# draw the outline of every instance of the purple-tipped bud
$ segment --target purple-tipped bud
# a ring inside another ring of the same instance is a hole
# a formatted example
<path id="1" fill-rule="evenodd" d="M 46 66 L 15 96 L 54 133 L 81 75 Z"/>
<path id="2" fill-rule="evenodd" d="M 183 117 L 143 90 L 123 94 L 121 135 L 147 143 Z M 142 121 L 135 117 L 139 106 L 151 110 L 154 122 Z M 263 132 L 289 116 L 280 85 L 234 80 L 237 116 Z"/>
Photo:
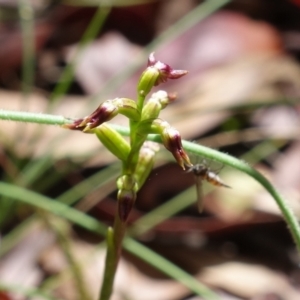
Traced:
<path id="1" fill-rule="evenodd" d="M 177 97 L 177 94 L 175 93 L 167 93 L 167 94 L 164 98 L 162 93 L 166 91 L 159 91 L 155 94 L 158 94 L 160 96 L 159 100 L 162 106 L 162 110 L 163 109 L 169 104 L 175 101 Z"/>
<path id="2" fill-rule="evenodd" d="M 154 54 L 155 53 L 151 53 L 149 56 L 148 61 L 148 67 L 153 67 L 159 70 L 159 75 L 155 83 L 155 85 L 159 85 L 161 83 L 165 82 L 169 79 L 177 79 L 187 74 L 189 72 L 185 70 L 176 70 L 170 67 L 169 65 L 159 61 L 155 59 Z"/>
<path id="3" fill-rule="evenodd" d="M 164 145 L 168 151 L 169 150 L 172 153 L 177 162 L 182 168 L 184 170 L 186 165 L 187 166 L 191 166 L 192 165 L 188 156 L 184 150 L 182 146 L 181 137 L 179 131 L 174 128 L 171 128 L 173 127 L 165 129 L 162 133 L 162 137 Z"/>
<path id="4" fill-rule="evenodd" d="M 147 67 L 147 68 L 142 74 L 139 80 L 137 88 L 139 95 L 144 96 L 144 97 L 150 92 L 153 87 L 154 86 L 155 86 L 160 74 L 158 69 L 157 69 L 154 67 Z"/>
<path id="5" fill-rule="evenodd" d="M 167 93 L 167 92 L 163 90 L 160 90 L 152 94 L 151 98 L 148 101 L 148 102 L 155 101 L 161 105 L 161 109 L 163 109 L 169 104 L 173 102 L 176 98 L 176 93 Z"/>
<path id="6" fill-rule="evenodd" d="M 152 124 L 152 128 L 153 132 L 158 133 L 160 134 L 165 148 L 171 152 L 179 165 L 181 166 L 183 170 L 185 170 L 185 166 L 191 167 L 193 165 L 190 161 L 189 157 L 184 150 L 182 145 L 181 138 L 179 131 L 172 127 L 167 122 L 160 119 L 155 119 Z"/>
<path id="7" fill-rule="evenodd" d="M 150 53 L 148 60 L 147 69 L 143 73 L 140 78 L 138 85 L 138 93 L 143 96 L 145 96 L 149 93 L 153 86 L 156 86 L 162 83 L 167 81 L 169 79 L 177 79 L 187 74 L 189 72 L 185 70 L 176 70 L 170 67 L 169 65 L 156 60 L 153 53 Z"/>
<path id="8" fill-rule="evenodd" d="M 145 105 L 142 110 L 142 115 L 141 120 L 143 121 L 152 119 L 156 119 L 159 115 L 160 111 L 166 107 L 167 105 L 175 100 L 176 96 L 175 94 L 169 94 L 166 92 L 161 90 L 157 92 L 152 94 L 152 95 L 148 101 Z"/>
<path id="9" fill-rule="evenodd" d="M 105 122 L 110 120 L 115 116 L 118 114 L 118 108 L 114 105 L 113 100 L 107 100 L 98 107 L 93 113 L 86 117 L 82 119 L 75 120 L 73 123 L 64 125 L 62 126 L 65 128 L 76 130 L 86 131 L 87 132 L 91 129 L 96 127 Z"/>
<path id="10" fill-rule="evenodd" d="M 119 177 L 117 181 L 117 185 L 119 190 L 118 193 L 118 211 L 119 217 L 122 222 L 126 222 L 136 199 L 136 195 L 138 187 L 136 181 L 132 175 L 124 175 L 120 177 Z"/>
<path id="11" fill-rule="evenodd" d="M 148 177 L 153 167 L 156 153 L 158 152 L 160 147 L 157 143 L 146 141 L 140 150 L 138 162 L 134 173 L 138 184 L 139 189 L 141 188 Z"/>
<path id="12" fill-rule="evenodd" d="M 85 118 L 76 120 L 72 123 L 63 125 L 64 129 L 65 128 L 76 130 L 81 130 L 85 132 L 89 132 L 89 130 L 94 128 L 100 125 L 105 122 L 109 121 L 119 113 L 122 114 L 135 121 L 139 120 L 140 114 L 137 109 L 135 101 L 131 99 L 125 98 L 116 98 L 112 100 L 107 100 L 100 105 L 94 112 Z"/>
<path id="13" fill-rule="evenodd" d="M 134 204 L 136 197 L 136 193 L 132 192 L 134 191 L 120 190 L 118 193 L 118 211 L 119 217 L 122 222 L 127 222 L 128 218 Z"/>
<path id="14" fill-rule="evenodd" d="M 90 115 L 84 118 L 84 119 L 80 125 L 79 123 L 79 127 L 84 127 L 84 131 L 90 129 L 94 128 L 105 122 L 110 120 L 118 114 L 118 110 L 116 106 L 114 104 L 112 100 L 108 100 L 103 103 Z"/>

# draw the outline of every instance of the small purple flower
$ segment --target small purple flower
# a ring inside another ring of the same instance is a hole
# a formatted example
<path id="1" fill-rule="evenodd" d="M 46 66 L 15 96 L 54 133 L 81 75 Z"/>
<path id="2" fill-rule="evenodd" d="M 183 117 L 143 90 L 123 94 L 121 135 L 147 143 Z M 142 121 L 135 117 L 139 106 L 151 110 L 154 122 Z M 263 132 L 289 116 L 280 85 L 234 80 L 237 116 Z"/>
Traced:
<path id="1" fill-rule="evenodd" d="M 130 119 L 135 120 L 139 120 L 140 114 L 136 107 L 136 103 L 134 100 L 126 98 L 116 98 L 112 100 L 107 100 L 100 105 L 94 112 L 84 118 L 79 119 L 74 121 L 73 123 L 64 125 L 63 127 L 74 130 L 80 130 L 85 132 L 89 132 L 89 130 L 94 128 L 110 120 L 120 113 L 126 116 Z"/>
<path id="2" fill-rule="evenodd" d="M 152 52 L 149 56 L 146 70 L 144 71 L 139 80 L 137 89 L 140 96 L 146 96 L 150 92 L 153 87 L 165 82 L 169 79 L 177 79 L 189 73 L 185 70 L 176 70 L 170 67 L 169 65 L 156 60 Z"/>
<path id="3" fill-rule="evenodd" d="M 188 167 L 192 166 L 189 157 L 184 150 L 182 145 L 181 138 L 179 131 L 172 127 L 170 127 L 164 129 L 161 136 L 162 136 L 163 143 L 167 150 L 169 150 L 173 155 L 177 162 L 182 168 L 184 170 L 186 165 Z"/>
<path id="4" fill-rule="evenodd" d="M 154 54 L 155 53 L 151 53 L 149 56 L 148 61 L 148 67 L 152 67 L 157 69 L 159 71 L 159 75 L 155 83 L 155 86 L 165 82 L 169 79 L 177 79 L 187 74 L 189 72 L 185 70 L 176 70 L 172 68 L 167 64 L 159 61 L 155 59 Z"/>
<path id="5" fill-rule="evenodd" d="M 103 103 L 92 113 L 88 116 L 80 119 L 74 120 L 73 123 L 69 124 L 64 124 L 63 127 L 66 128 L 73 130 L 80 130 L 86 132 L 90 129 L 94 128 L 100 125 L 105 122 L 110 120 L 118 114 L 118 107 L 116 107 L 112 101 L 113 100 L 108 100 Z"/>
<path id="6" fill-rule="evenodd" d="M 186 166 L 191 168 L 192 164 L 190 161 L 189 157 L 185 151 L 184 150 L 182 145 L 181 136 L 178 130 L 177 130 L 173 127 L 171 127 L 169 123 L 161 119 L 154 119 L 156 120 L 152 121 L 151 127 L 152 133 L 155 133 L 160 135 L 163 143 L 166 149 L 170 151 L 173 155 L 177 162 L 182 168 L 184 171 Z"/>
<path id="7" fill-rule="evenodd" d="M 83 128 L 83 130 L 86 130 L 94 128 L 105 122 L 110 120 L 118 114 L 118 109 L 111 100 L 108 100 L 103 103 L 91 114 L 83 119 L 83 120 L 78 126 L 78 128 Z"/>

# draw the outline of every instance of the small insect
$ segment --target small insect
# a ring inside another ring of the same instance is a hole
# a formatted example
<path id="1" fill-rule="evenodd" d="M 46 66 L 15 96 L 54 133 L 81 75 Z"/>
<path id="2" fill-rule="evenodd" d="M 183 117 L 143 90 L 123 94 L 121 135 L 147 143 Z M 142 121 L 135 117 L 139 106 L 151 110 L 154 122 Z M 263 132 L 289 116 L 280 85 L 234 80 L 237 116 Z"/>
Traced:
<path id="1" fill-rule="evenodd" d="M 203 204 L 202 185 L 202 181 L 204 180 L 208 182 L 213 185 L 218 186 L 229 188 L 231 188 L 231 187 L 225 184 L 218 175 L 218 173 L 214 172 L 204 163 L 199 163 L 201 164 L 196 164 L 190 167 L 188 171 L 189 172 L 193 172 L 195 177 L 197 192 L 197 203 L 198 211 L 201 213 L 203 210 Z"/>

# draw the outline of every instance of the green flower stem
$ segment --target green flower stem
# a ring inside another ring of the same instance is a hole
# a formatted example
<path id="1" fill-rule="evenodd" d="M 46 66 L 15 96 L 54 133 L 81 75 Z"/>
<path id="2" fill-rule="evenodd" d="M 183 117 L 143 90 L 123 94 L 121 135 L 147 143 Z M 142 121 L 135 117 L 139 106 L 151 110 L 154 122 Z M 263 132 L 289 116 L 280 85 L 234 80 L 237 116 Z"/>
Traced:
<path id="1" fill-rule="evenodd" d="M 99 300 L 109 300 L 112 292 L 115 274 L 122 250 L 122 245 L 127 225 L 127 220 L 128 216 L 136 197 L 136 192 L 135 187 L 137 183 L 137 176 L 136 172 L 139 161 L 140 153 L 142 147 L 147 138 L 148 132 L 142 133 L 138 130 L 142 122 L 149 119 L 155 119 L 162 108 L 161 101 L 153 99 L 149 106 L 147 109 L 144 105 L 145 98 L 152 88 L 159 75 L 159 71 L 154 68 L 147 68 L 145 72 L 142 75 L 138 86 L 137 105 L 137 118 L 129 118 L 130 122 L 130 149 L 129 153 L 122 151 L 127 159 L 122 159 L 123 166 L 121 175 L 117 181 L 118 191 L 118 210 L 116 215 L 113 229 L 108 231 L 107 236 L 108 247 L 107 248 L 106 261 L 103 280 Z M 114 148 L 104 144 L 110 151 L 116 155 L 117 151 L 113 152 Z M 115 144 L 119 147 L 120 143 Z M 108 136 L 111 137 L 112 133 Z M 100 125 L 104 126 L 105 124 Z"/>
<path id="2" fill-rule="evenodd" d="M 146 95 L 143 95 L 139 94 L 137 100 L 137 108 L 139 111 L 140 112 L 141 112 L 143 107 Z"/>
<path id="3" fill-rule="evenodd" d="M 114 232 L 113 228 L 109 227 L 107 231 L 106 242 L 107 247 L 107 251 L 105 265 L 105 270 L 102 284 L 100 288 L 101 288 L 101 290 L 99 296 L 99 300 L 109 299 L 110 296 L 112 292 L 113 284 L 114 279 L 116 270 L 116 254 L 114 242 Z"/>
<path id="4" fill-rule="evenodd" d="M 139 153 L 140 149 L 147 138 L 146 134 L 143 138 L 143 136 L 139 136 L 137 140 L 136 138 L 136 143 L 132 145 L 131 151 L 130 151 L 126 165 L 124 169 L 126 170 L 127 174 L 133 174 L 136 168 L 138 161 L 139 157 Z"/>
<path id="5" fill-rule="evenodd" d="M 113 285 L 118 263 L 121 255 L 123 241 L 125 234 L 127 226 L 127 222 L 120 219 L 120 213 L 121 212 L 117 211 L 114 224 L 113 229 L 109 229 L 107 233 L 107 245 L 106 260 L 104 274 L 101 289 L 99 296 L 99 300 L 109 300 L 113 290 Z M 127 154 L 126 152 L 126 160 L 122 159 L 122 175 L 130 175 L 134 174 L 138 162 L 139 154 L 140 150 L 143 144 L 146 139 L 147 135 L 141 136 L 137 135 L 137 129 L 140 122 L 141 113 L 145 99 L 145 95 L 138 95 L 137 108 L 139 115 L 139 120 L 130 119 L 130 152 Z M 118 210 L 120 210 L 121 205 L 118 205 Z M 119 198 L 118 201 L 122 201 Z"/>
<path id="6" fill-rule="evenodd" d="M 122 222 L 119 217 L 118 212 L 115 217 L 115 220 L 113 228 L 109 228 L 107 232 L 107 246 L 105 267 L 103 281 L 102 280 L 101 291 L 99 296 L 99 300 L 109 300 L 113 289 L 114 280 L 117 268 L 118 263 L 120 258 L 122 249 L 122 245 L 126 230 L 126 223 Z"/>

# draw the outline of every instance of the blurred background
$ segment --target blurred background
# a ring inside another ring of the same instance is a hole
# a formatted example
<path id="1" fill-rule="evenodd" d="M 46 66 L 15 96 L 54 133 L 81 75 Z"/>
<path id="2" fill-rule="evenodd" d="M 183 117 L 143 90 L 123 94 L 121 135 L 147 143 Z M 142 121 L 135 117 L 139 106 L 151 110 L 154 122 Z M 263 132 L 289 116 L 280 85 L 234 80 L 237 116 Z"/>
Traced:
<path id="1" fill-rule="evenodd" d="M 102 6 L 95 0 L 0 0 L 0 109 L 47 113 L 78 119 L 89 114 L 103 101 L 117 97 L 135 98 L 137 81 L 146 64 L 149 53 L 155 50 L 155 58 L 176 68 L 190 71 L 184 78 L 161 85 L 156 88 L 177 93 L 178 97 L 160 116 L 180 131 L 183 138 L 217 149 L 244 160 L 264 174 L 285 197 L 296 214 L 300 215 L 300 105 L 300 0 L 220 0 L 216 1 L 176 0 L 115 0 L 112 7 Z M 212 161 L 206 161 L 209 167 L 217 172 L 230 189 L 202 184 L 205 197 L 204 212 L 200 215 L 197 210 L 195 181 L 192 174 L 181 170 L 168 152 L 162 149 L 158 155 L 155 168 L 141 190 L 130 218 L 129 235 L 169 260 L 215 291 L 221 299 L 294 300 L 300 297 L 299 258 L 286 226 L 274 201 L 253 179 L 235 170 Z M 100 286 L 105 252 L 103 237 L 51 214 L 51 208 L 44 210 L 7 196 L 0 191 L 0 220 L 2 240 L 0 246 L 0 299 L 95 299 Z M 120 165 L 102 146 L 96 137 L 51 126 L 0 121 L 0 157 L 1 181 L 12 195 L 19 187 L 35 192 L 37 204 L 45 196 L 85 212 L 106 225 L 112 225 L 116 207 L 115 181 L 119 174 Z M 118 272 L 113 300 L 165 300 L 202 299 L 187 288 L 125 251 Z M 118 117 L 110 122 L 127 126 L 127 118 Z M 196 158 L 195 164 L 203 159 Z"/>

